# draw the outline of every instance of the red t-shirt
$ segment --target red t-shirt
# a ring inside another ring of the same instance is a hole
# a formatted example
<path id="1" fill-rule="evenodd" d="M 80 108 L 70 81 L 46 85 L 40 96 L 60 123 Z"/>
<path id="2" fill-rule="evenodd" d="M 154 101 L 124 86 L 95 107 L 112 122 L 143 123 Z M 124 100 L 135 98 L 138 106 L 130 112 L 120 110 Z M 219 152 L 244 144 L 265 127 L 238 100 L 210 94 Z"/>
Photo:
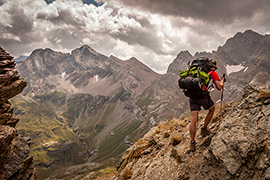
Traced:
<path id="1" fill-rule="evenodd" d="M 220 79 L 217 72 L 213 71 L 210 71 L 209 74 L 211 75 L 211 79 L 213 79 L 213 82 L 218 81 L 220 81 Z"/>
<path id="2" fill-rule="evenodd" d="M 209 73 L 211 77 L 212 80 L 213 78 L 213 82 L 217 81 L 221 80 L 220 79 L 217 72 L 213 71 L 210 71 Z M 203 84 L 202 89 L 202 91 L 207 91 L 207 89 L 206 85 Z"/>

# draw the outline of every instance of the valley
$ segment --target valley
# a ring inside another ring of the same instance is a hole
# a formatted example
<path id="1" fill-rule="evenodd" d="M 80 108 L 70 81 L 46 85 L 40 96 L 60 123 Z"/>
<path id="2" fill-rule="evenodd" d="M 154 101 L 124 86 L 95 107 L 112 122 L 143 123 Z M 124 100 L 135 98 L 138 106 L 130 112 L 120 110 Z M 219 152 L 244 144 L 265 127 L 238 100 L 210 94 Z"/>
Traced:
<path id="1" fill-rule="evenodd" d="M 22 93 L 11 100 L 14 109 L 14 113 L 20 120 L 17 126 L 18 132 L 23 136 L 31 138 L 31 153 L 34 158 L 37 169 L 43 172 L 45 178 L 59 168 L 73 166 L 91 162 L 105 164 L 109 162 L 116 165 L 124 151 L 151 129 L 159 124 L 163 124 L 188 112 L 188 100 L 177 86 L 178 70 L 187 68 L 188 61 L 192 61 L 196 57 L 205 56 L 215 59 L 218 65 L 218 72 L 220 76 L 227 71 L 228 80 L 225 90 L 226 102 L 240 96 L 243 89 L 260 71 L 269 74 L 269 55 L 270 35 L 263 36 L 255 32 L 248 30 L 243 33 L 238 33 L 217 50 L 210 53 L 197 53 L 193 56 L 187 51 L 180 52 L 170 65 L 166 74 L 158 74 L 133 57 L 128 60 L 122 60 L 113 56 L 108 57 L 85 45 L 75 49 L 70 53 L 56 52 L 50 49 L 37 49 L 24 61 L 17 64 L 18 71 L 28 84 Z M 212 96 L 215 101 L 219 100 L 221 94 L 217 91 L 212 91 Z M 233 71 L 227 67 L 242 65 L 242 69 Z"/>

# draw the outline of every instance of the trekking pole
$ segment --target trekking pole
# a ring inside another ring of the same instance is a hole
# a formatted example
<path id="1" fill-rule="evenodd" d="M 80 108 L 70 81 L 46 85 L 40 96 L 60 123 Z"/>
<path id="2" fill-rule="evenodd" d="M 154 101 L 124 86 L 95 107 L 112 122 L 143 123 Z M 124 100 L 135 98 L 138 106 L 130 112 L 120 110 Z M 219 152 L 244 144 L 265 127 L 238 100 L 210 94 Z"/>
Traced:
<path id="1" fill-rule="evenodd" d="M 221 98 L 220 109 L 220 116 L 221 118 L 222 107 L 223 97 L 224 89 L 225 81 L 224 81 L 221 94 Z M 225 74 L 223 74 L 222 78 L 225 78 Z"/>

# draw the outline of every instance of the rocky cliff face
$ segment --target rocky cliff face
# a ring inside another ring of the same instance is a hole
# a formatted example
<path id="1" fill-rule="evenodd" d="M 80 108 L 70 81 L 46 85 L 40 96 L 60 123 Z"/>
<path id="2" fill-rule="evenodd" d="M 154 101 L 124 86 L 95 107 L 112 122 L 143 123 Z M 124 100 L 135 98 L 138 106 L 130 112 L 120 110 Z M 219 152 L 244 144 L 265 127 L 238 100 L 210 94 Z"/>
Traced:
<path id="1" fill-rule="evenodd" d="M 13 116 L 13 108 L 8 100 L 13 97 L 20 93 L 27 84 L 25 80 L 19 76 L 18 72 L 14 69 L 16 64 L 12 57 L 1 48 L 0 49 L 0 112 L 0 147 L 1 151 L 0 160 L 0 179 L 8 179 L 13 180 L 22 179 L 37 179 L 37 174 L 34 168 L 33 157 L 29 155 L 30 147 L 30 139 L 22 137 L 18 134 L 15 128 L 16 124 L 18 123 L 19 119 Z"/>
<path id="2" fill-rule="evenodd" d="M 119 174 L 112 179 L 142 179 L 146 180 L 155 179 L 248 179 L 270 179 L 270 141 L 269 137 L 270 131 L 270 89 L 269 74 L 258 74 L 250 84 L 245 87 L 243 97 L 237 102 L 229 102 L 224 109 L 221 117 L 215 116 L 210 126 L 212 134 L 206 137 L 201 137 L 198 132 L 196 137 L 197 145 L 197 150 L 194 152 L 188 152 L 190 139 L 188 129 L 189 117 L 185 117 L 165 123 L 153 128 L 141 139 L 134 145 L 129 148 L 124 154 L 118 168 Z M 203 124 L 202 113 L 199 119 L 199 127 Z M 262 76 L 266 78 L 259 78 Z"/>

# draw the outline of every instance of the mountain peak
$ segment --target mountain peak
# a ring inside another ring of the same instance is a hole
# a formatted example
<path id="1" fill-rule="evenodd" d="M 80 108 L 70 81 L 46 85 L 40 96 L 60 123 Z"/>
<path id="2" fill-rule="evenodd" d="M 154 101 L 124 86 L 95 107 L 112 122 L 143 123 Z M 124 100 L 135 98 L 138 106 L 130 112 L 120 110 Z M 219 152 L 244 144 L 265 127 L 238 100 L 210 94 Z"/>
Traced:
<path id="1" fill-rule="evenodd" d="M 182 51 L 177 55 L 177 59 L 179 56 L 180 58 L 191 57 L 192 56 L 188 50 L 184 51 Z"/>
<path id="2" fill-rule="evenodd" d="M 135 62 L 140 60 L 136 59 L 138 58 L 132 57 L 129 59 L 127 60 L 130 61 L 134 61 Z"/>
<path id="3" fill-rule="evenodd" d="M 84 45 L 82 46 L 76 50 L 83 52 L 85 54 L 92 53 L 90 54 L 98 55 L 99 53 L 89 46 L 88 45 Z"/>
<path id="4" fill-rule="evenodd" d="M 42 52 L 55 52 L 53 50 L 49 48 L 44 48 L 46 49 L 38 48 L 40 49 L 36 49 L 30 54 L 38 54 Z"/>
<path id="5" fill-rule="evenodd" d="M 221 47 L 218 48 L 217 53 L 222 55 L 227 63 L 236 65 L 241 63 L 247 59 L 249 59 L 253 53 L 260 49 L 265 48 L 262 41 L 264 37 L 264 36 L 257 33 L 251 30 L 246 30 L 244 33 L 240 32 L 236 33 L 233 37 L 227 40 L 225 44 Z"/>
<path id="6" fill-rule="evenodd" d="M 188 62 L 192 60 L 193 58 L 193 56 L 188 52 L 190 51 L 182 51 L 177 55 L 176 59 L 174 59 L 173 63 L 170 64 L 167 70 L 167 73 L 171 72 L 177 74 L 178 74 L 179 70 L 181 69 L 183 70 L 187 68 L 187 66 Z"/>
<path id="7" fill-rule="evenodd" d="M 52 57 L 52 58 L 57 54 L 63 54 L 58 52 L 57 52 L 49 48 L 44 48 L 46 49 L 39 48 L 41 49 L 37 49 L 32 52 L 29 57 L 31 59 L 37 59 L 34 57 L 43 57 L 43 60 L 47 59 L 46 60 L 46 62 L 48 58 L 44 58 L 46 56 Z"/>
<path id="8" fill-rule="evenodd" d="M 204 51 L 202 52 L 196 52 L 194 56 L 194 58 L 203 57 L 210 57 L 211 55 L 211 53 Z"/>
<path id="9" fill-rule="evenodd" d="M 247 30 L 242 34 L 251 35 L 259 35 L 262 36 L 256 32 L 255 32 L 251 30 Z"/>
<path id="10" fill-rule="evenodd" d="M 147 70 L 152 72 L 152 70 L 142 62 L 136 58 L 134 57 L 132 57 L 126 61 L 128 63 L 132 65 L 133 66 L 138 66 L 142 69 L 149 69 Z"/>
<path id="11" fill-rule="evenodd" d="M 255 38 L 259 39 L 263 37 L 263 36 L 258 33 L 251 30 L 246 30 L 244 33 L 240 32 L 236 33 L 234 37 L 229 39 L 228 41 L 232 39 L 240 40 L 238 38 L 244 39 L 248 37 L 249 38 Z"/>
<path id="12" fill-rule="evenodd" d="M 86 49 L 96 52 L 95 50 L 88 45 L 83 45 L 78 49 Z"/>

